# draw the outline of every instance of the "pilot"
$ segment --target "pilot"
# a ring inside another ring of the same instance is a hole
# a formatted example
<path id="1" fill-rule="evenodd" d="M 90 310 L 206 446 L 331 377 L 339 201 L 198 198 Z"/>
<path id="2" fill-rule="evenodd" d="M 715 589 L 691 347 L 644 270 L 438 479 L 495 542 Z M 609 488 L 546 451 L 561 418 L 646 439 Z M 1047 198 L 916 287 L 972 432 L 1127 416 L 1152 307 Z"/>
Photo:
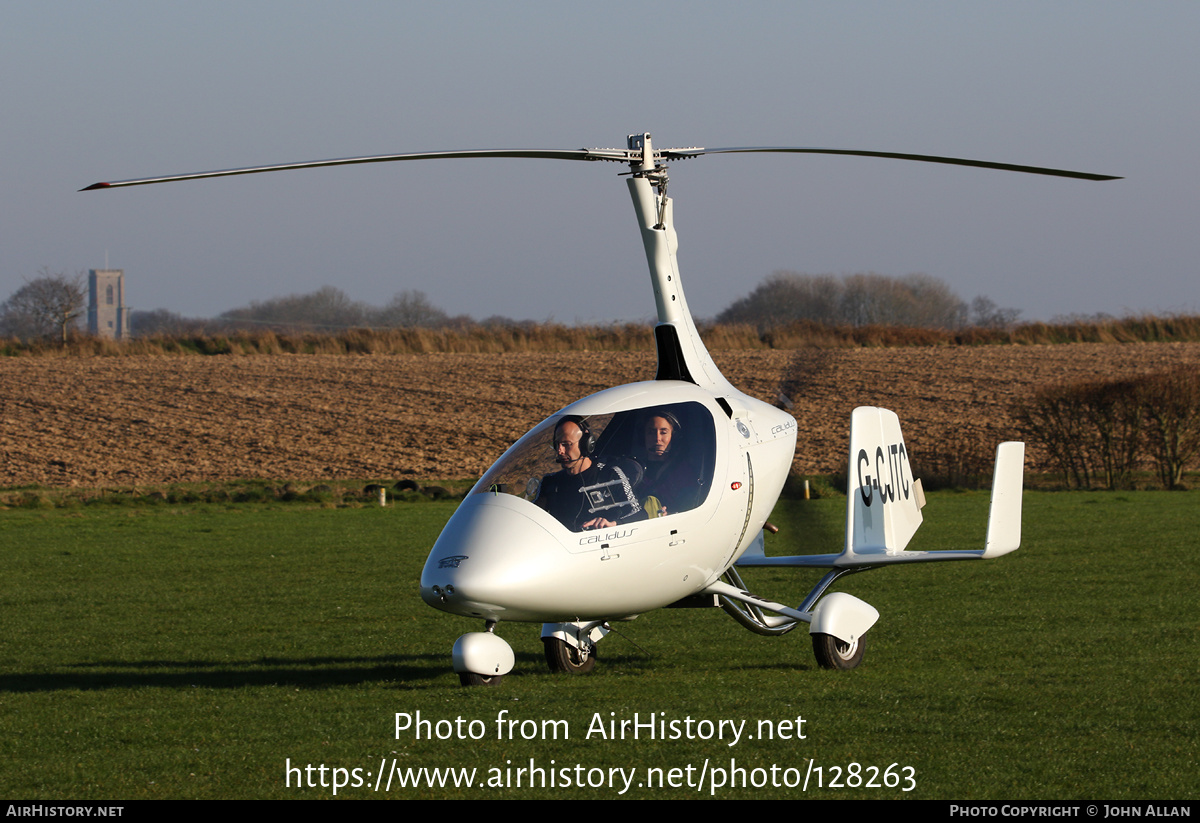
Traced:
<path id="1" fill-rule="evenodd" d="M 688 510 L 697 506 L 701 502 L 704 490 L 697 477 L 697 471 L 686 454 L 680 422 L 674 414 L 665 409 L 655 409 L 648 414 L 643 425 L 645 456 L 645 471 L 639 494 L 649 517 L 657 517 Z"/>
<path id="2" fill-rule="evenodd" d="M 542 478 L 536 503 L 573 531 L 610 527 L 625 522 L 642 519 L 646 516 L 634 490 L 641 478 L 641 469 L 633 460 L 603 461 L 592 457 L 595 447 L 595 440 L 584 417 L 570 415 L 562 418 L 555 426 L 553 444 L 560 471 Z"/>

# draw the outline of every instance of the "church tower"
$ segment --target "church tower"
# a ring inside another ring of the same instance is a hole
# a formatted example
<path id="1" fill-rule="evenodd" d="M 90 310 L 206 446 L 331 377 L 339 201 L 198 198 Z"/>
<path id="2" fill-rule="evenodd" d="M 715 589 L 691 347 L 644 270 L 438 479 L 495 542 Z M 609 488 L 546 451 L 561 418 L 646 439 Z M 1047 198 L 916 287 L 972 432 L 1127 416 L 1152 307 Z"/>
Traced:
<path id="1" fill-rule="evenodd" d="M 105 338 L 121 340 L 129 337 L 128 314 L 124 299 L 124 274 L 122 269 L 91 269 L 89 275 L 88 329 L 90 334 Z"/>

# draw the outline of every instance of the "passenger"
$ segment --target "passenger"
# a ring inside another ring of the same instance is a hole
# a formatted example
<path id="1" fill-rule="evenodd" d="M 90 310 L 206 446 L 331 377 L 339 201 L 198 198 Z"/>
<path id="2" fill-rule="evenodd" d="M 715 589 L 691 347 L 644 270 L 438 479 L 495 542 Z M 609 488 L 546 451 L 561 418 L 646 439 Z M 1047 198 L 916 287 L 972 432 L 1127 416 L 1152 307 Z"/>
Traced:
<path id="1" fill-rule="evenodd" d="M 607 462 L 592 458 L 596 443 L 585 418 L 573 415 L 564 417 L 555 425 L 553 445 L 560 471 L 543 477 L 535 503 L 573 531 L 612 527 L 623 522 L 644 519 L 645 515 L 634 491 L 641 478 L 640 466 L 630 460 Z"/>
<path id="2" fill-rule="evenodd" d="M 699 481 L 696 470 L 686 454 L 681 424 L 675 415 L 664 409 L 657 409 L 650 412 L 643 427 L 646 467 L 639 493 L 648 517 L 659 517 L 692 509 L 702 502 L 704 488 Z"/>

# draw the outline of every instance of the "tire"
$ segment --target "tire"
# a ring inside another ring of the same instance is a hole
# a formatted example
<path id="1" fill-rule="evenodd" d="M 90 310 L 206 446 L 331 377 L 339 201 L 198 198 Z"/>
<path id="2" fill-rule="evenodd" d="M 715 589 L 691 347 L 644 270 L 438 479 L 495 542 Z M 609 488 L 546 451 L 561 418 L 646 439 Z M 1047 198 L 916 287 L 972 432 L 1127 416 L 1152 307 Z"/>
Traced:
<path id="1" fill-rule="evenodd" d="M 503 675 L 484 675 L 468 672 L 459 673 L 460 684 L 463 686 L 498 686 L 503 680 Z"/>
<path id="2" fill-rule="evenodd" d="M 865 636 L 859 638 L 853 644 L 848 644 L 831 635 L 818 633 L 812 635 L 813 650 L 817 661 L 821 668 L 834 670 L 851 670 L 855 668 L 861 663 L 865 649 Z"/>
<path id="3" fill-rule="evenodd" d="M 564 641 L 556 637 L 543 637 L 545 658 L 551 672 L 578 675 L 588 674 L 594 669 L 596 661 L 596 654 L 594 645 L 586 652 L 582 652 Z"/>

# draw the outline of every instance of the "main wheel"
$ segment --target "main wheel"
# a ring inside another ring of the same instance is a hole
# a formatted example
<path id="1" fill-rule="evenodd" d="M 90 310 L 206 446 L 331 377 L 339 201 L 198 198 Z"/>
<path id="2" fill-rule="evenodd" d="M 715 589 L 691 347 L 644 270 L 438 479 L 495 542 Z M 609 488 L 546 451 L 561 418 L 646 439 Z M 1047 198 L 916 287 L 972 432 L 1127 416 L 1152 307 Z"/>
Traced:
<path id="1" fill-rule="evenodd" d="M 577 675 L 590 673 L 594 669 L 596 658 L 594 645 L 587 649 L 578 649 L 557 637 L 543 637 L 543 641 L 546 661 L 551 671 L 556 673 L 561 672 Z"/>
<path id="2" fill-rule="evenodd" d="M 459 672 L 460 685 L 465 686 L 496 686 L 500 684 L 503 678 L 503 675 L 483 675 L 470 672 Z"/>
<path id="3" fill-rule="evenodd" d="M 865 637 L 860 637 L 852 643 L 847 643 L 829 634 L 815 633 L 811 635 L 814 653 L 818 663 L 822 668 L 840 670 L 852 670 L 860 664 L 865 650 Z"/>

